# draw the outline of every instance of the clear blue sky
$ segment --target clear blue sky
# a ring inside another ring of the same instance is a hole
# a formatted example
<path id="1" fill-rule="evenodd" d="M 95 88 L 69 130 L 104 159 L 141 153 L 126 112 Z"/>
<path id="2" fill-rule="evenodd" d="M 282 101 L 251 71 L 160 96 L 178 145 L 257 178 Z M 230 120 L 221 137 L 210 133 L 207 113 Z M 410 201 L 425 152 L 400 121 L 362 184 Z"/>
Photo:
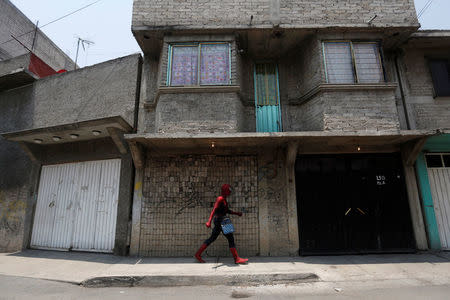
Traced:
<path id="1" fill-rule="evenodd" d="M 80 52 L 78 62 L 79 66 L 86 66 L 140 51 L 131 32 L 132 0 L 103 0 L 86 9 L 48 26 L 42 29 L 55 43 L 73 59 L 75 59 L 77 36 L 92 41 L 96 43 L 85 50 Z M 44 24 L 91 3 L 96 0 L 73 0 L 69 1 L 59 0 L 10 0 L 35 23 L 38 19 L 40 24 Z M 423 29 L 450 29 L 450 0 L 433 0 L 432 4 L 419 20 Z M 419 11 L 426 5 L 429 0 L 415 0 L 416 10 Z"/>

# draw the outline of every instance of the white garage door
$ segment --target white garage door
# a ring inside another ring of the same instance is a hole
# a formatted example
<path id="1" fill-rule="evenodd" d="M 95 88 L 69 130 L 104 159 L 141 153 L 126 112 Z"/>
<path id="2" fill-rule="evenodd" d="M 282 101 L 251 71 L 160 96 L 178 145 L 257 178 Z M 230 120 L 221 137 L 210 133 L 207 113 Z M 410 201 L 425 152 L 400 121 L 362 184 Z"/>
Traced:
<path id="1" fill-rule="evenodd" d="M 66 250 L 70 249 L 77 250 L 100 252 L 112 252 L 114 245 L 117 211 L 121 159 L 108 160 L 43 166 L 42 169 L 32 234 L 31 247 L 36 248 L 45 248 Z"/>
<path id="2" fill-rule="evenodd" d="M 426 156 L 429 178 L 431 190 L 437 223 L 441 241 L 441 245 L 444 250 L 450 250 L 450 154 L 430 154 Z"/>

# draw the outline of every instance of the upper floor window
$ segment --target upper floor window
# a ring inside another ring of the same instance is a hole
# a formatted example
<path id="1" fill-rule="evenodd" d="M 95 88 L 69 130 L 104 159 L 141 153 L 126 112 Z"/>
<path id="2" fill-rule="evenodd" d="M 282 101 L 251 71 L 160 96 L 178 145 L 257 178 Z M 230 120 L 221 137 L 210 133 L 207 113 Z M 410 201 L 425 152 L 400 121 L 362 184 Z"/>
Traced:
<path id="1" fill-rule="evenodd" d="M 380 83 L 385 81 L 381 57 L 378 43 L 372 42 L 361 42 L 340 41 L 336 42 L 323 42 L 326 69 L 327 81 L 329 83 L 345 84 L 362 83 Z"/>
<path id="2" fill-rule="evenodd" d="M 446 96 L 450 96 L 450 60 L 442 59 L 433 59 L 429 61 L 430 67 L 434 88 L 435 96 L 438 97 Z"/>
<path id="3" fill-rule="evenodd" d="M 231 62 L 230 43 L 205 43 L 173 44 L 169 46 L 169 57 L 167 83 L 171 86 L 185 86 L 208 85 L 229 85 L 231 80 Z"/>

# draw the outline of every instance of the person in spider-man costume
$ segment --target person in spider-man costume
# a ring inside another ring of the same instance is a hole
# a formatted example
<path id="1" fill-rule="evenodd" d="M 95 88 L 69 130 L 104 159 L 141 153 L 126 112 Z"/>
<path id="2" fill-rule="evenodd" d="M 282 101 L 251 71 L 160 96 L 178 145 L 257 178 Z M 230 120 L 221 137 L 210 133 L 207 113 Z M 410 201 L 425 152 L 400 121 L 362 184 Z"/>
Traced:
<path id="1" fill-rule="evenodd" d="M 213 242 L 215 241 L 222 231 L 221 223 L 227 213 L 235 215 L 242 216 L 242 212 L 235 212 L 230 210 L 227 203 L 226 198 L 231 194 L 232 190 L 230 184 L 224 184 L 221 189 L 221 196 L 217 197 L 214 207 L 207 222 L 206 221 L 206 225 L 209 229 L 211 226 L 211 222 L 213 219 L 214 227 L 211 236 L 204 242 L 195 254 L 195 258 L 201 263 L 206 263 L 201 257 L 202 252 Z M 235 245 L 233 233 L 230 233 L 225 235 L 228 241 L 230 250 L 234 258 L 235 264 L 244 264 L 248 262 L 248 259 L 239 258 Z"/>

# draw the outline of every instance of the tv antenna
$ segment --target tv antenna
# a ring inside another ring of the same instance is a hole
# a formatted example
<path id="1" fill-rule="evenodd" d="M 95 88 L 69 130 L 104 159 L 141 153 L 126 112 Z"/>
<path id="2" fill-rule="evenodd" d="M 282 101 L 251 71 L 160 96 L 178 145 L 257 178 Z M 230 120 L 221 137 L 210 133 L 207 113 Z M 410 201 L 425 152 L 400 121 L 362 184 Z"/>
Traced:
<path id="1" fill-rule="evenodd" d="M 77 63 L 79 51 L 80 43 L 83 48 L 84 51 L 86 51 L 85 45 L 89 46 L 94 44 L 94 42 L 78 37 L 77 46 L 76 56 L 75 61 L 75 69 L 77 69 Z"/>

